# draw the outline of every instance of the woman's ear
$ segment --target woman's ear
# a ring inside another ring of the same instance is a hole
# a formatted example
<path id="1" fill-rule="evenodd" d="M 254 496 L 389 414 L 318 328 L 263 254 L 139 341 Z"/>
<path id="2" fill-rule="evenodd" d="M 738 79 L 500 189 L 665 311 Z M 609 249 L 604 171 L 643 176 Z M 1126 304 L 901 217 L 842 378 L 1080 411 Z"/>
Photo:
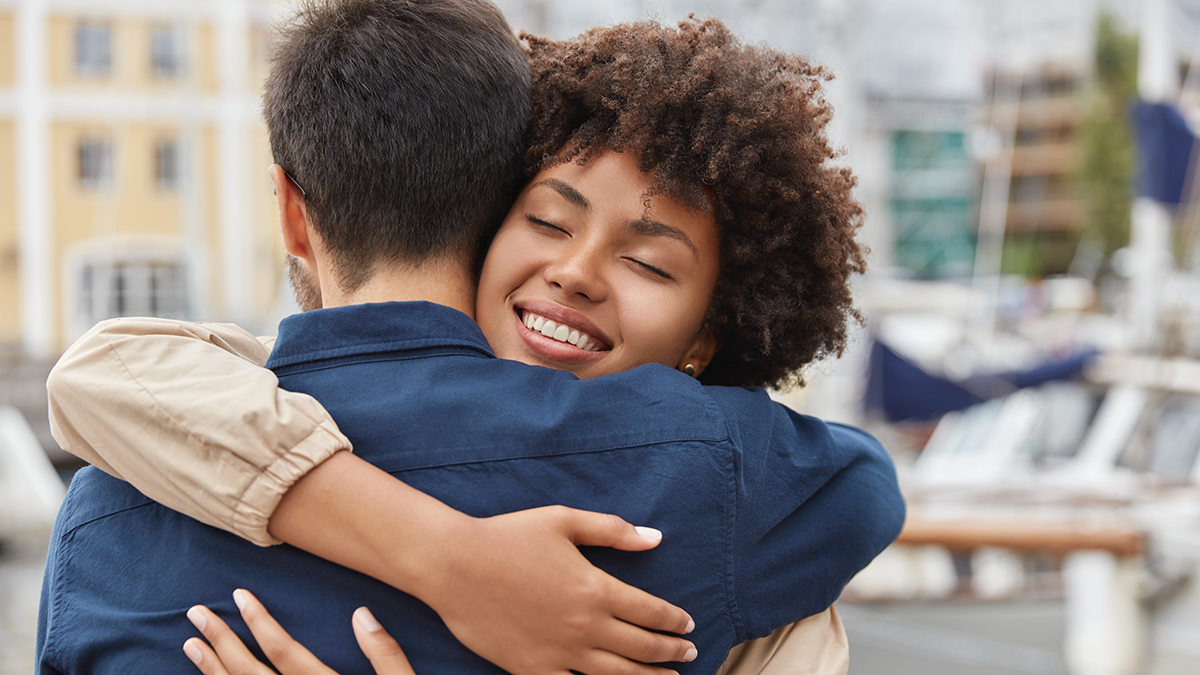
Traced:
<path id="1" fill-rule="evenodd" d="M 705 328 L 702 328 L 695 337 L 677 366 L 677 369 L 692 377 L 698 378 L 705 369 L 715 355 L 720 346 L 720 341 Z"/>

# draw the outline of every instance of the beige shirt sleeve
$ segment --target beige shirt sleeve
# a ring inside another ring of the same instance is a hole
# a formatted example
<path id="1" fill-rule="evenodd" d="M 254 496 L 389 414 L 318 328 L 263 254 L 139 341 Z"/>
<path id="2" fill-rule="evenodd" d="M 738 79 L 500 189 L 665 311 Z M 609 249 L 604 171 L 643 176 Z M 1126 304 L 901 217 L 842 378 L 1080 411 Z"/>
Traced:
<path id="1" fill-rule="evenodd" d="M 796 623 L 781 627 L 766 637 L 746 642 L 733 648 L 716 675 L 844 675 L 848 672 L 849 656 L 848 642 L 843 624 L 835 608 L 831 608 Z"/>
<path id="2" fill-rule="evenodd" d="M 126 318 L 103 322 L 84 335 L 63 356 L 48 376 L 50 422 L 53 435 L 63 448 L 116 477 L 126 480 L 152 500 L 260 545 L 280 543 L 267 533 L 267 522 L 286 490 L 316 465 L 351 445 L 321 405 L 310 396 L 281 390 L 274 374 L 263 368 L 274 339 L 260 340 L 234 325 L 198 324 L 162 319 Z"/>

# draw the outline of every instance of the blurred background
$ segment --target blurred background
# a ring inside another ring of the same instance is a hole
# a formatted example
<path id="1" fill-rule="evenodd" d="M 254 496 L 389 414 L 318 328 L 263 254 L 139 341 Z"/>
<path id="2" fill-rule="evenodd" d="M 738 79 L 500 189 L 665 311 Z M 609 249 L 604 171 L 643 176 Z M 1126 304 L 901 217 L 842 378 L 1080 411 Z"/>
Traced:
<path id="1" fill-rule="evenodd" d="M 836 77 L 826 92 L 836 111 L 830 133 L 858 177 L 872 268 L 855 289 L 866 322 L 842 358 L 812 366 L 805 387 L 777 395 L 799 411 L 864 426 L 882 439 L 896 459 L 911 513 L 902 538 L 852 583 L 839 604 L 851 638 L 851 674 L 1191 674 L 1200 672 L 1200 192 L 1195 135 L 1200 118 L 1200 0 L 501 0 L 513 27 L 563 38 L 593 25 L 648 18 L 673 22 L 691 13 L 720 16 L 749 41 L 763 41 L 829 66 Z M 65 346 L 101 319 L 132 314 L 235 322 L 264 335 L 295 308 L 286 281 L 266 167 L 272 162 L 258 105 L 275 20 L 289 16 L 289 3 L 254 0 L 0 0 L 0 675 L 30 672 L 41 570 L 50 524 L 76 461 L 56 446 L 46 425 L 45 375 Z"/>

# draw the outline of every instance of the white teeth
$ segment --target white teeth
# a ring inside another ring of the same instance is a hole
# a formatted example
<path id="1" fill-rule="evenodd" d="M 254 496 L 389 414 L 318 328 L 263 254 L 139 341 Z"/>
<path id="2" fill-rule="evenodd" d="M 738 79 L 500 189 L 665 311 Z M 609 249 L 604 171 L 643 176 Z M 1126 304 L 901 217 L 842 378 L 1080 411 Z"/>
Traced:
<path id="1" fill-rule="evenodd" d="M 586 351 L 598 351 L 594 341 L 590 336 L 570 327 L 529 312 L 525 312 L 523 322 L 528 329 L 561 342 L 566 342 Z"/>

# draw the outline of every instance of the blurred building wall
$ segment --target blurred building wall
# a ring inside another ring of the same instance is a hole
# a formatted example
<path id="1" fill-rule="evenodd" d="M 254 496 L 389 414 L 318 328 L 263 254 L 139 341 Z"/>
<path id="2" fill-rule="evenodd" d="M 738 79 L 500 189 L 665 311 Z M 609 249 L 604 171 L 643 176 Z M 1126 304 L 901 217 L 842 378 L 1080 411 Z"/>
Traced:
<path id="1" fill-rule="evenodd" d="M 123 2 L 119 0 L 0 0 L 0 342 L 35 357 L 51 357 L 98 320 L 121 315 L 153 315 L 202 320 L 237 320 L 252 329 L 269 329 L 280 299 L 283 252 L 278 238 L 271 187 L 265 169 L 272 161 L 258 106 L 271 20 L 288 6 L 264 0 L 164 0 L 157 2 Z"/>
<path id="2" fill-rule="evenodd" d="M 1079 180 L 1081 165 L 1080 131 L 1091 87 L 1092 71 L 1089 51 L 1071 56 L 1063 55 L 1036 64 L 1012 65 L 991 75 L 991 99 L 982 106 L 981 117 L 990 128 L 1006 130 L 1007 141 L 1000 151 L 1008 157 L 993 157 L 991 161 L 1005 161 L 1011 170 L 1005 225 L 1008 240 L 1006 270 L 1035 276 L 1066 273 L 1072 262 L 1084 223 L 1084 208 Z"/>

